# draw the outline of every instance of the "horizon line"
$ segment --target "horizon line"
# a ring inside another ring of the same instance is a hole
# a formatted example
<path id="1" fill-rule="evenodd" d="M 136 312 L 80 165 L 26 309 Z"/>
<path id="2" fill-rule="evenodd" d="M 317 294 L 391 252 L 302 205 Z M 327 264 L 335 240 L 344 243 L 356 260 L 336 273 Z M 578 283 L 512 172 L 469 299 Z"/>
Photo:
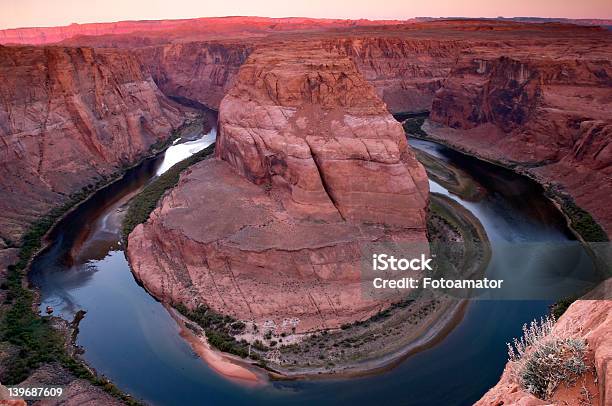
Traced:
<path id="1" fill-rule="evenodd" d="M 418 19 L 461 20 L 495 20 L 530 19 L 555 20 L 582 21 L 603 21 L 612 20 L 612 17 L 583 17 L 579 18 L 563 17 L 517 16 L 505 16 L 487 17 L 481 16 L 477 17 L 471 16 L 415 16 L 403 19 L 381 18 L 346 18 L 297 16 L 272 17 L 253 15 L 227 15 L 225 16 L 208 16 L 181 18 L 140 19 L 132 19 L 109 21 L 74 22 L 61 25 L 45 26 L 24 26 L 4 28 L 0 27 L 0 31 L 4 31 L 26 29 L 38 29 L 61 28 L 77 25 L 109 24 L 147 22 L 164 21 L 183 21 L 207 19 L 238 18 L 257 18 L 278 20 L 287 19 L 335 20 L 346 21 L 375 21 L 385 22 L 392 21 L 405 22 Z"/>

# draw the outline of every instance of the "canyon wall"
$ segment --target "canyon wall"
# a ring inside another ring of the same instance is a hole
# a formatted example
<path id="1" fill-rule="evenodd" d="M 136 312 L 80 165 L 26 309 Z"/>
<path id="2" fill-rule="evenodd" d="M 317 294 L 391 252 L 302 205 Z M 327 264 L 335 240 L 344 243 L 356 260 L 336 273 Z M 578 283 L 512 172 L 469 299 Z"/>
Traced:
<path id="1" fill-rule="evenodd" d="M 391 113 L 429 111 L 436 91 L 441 88 L 443 81 L 448 75 L 462 47 L 460 41 L 444 40 L 390 38 L 378 35 L 373 37 L 318 40 L 313 38 L 310 45 L 351 58 L 359 71 L 374 88 Z M 253 49 L 268 47 L 271 39 L 254 41 L 225 41 L 193 42 L 165 45 L 135 47 L 133 51 L 141 60 L 144 70 L 150 72 L 156 83 L 166 95 L 182 97 L 202 104 L 218 111 L 221 99 L 232 86 L 235 75 Z"/>
<path id="2" fill-rule="evenodd" d="M 359 73 L 351 60 L 335 52 L 328 52 L 308 43 L 300 44 L 292 43 L 289 51 L 282 48 L 285 44 L 263 48 L 253 53 L 242 67 L 236 84 L 223 100 L 219 117 L 220 139 L 217 145 L 217 155 L 232 165 L 237 172 L 258 184 L 271 183 L 287 188 L 289 195 L 285 205 L 317 213 L 329 212 L 345 219 L 419 227 L 423 225 L 422 207 L 427 198 L 427 178 L 408 147 L 403 132 L 376 94 L 374 89 Z"/>
<path id="3" fill-rule="evenodd" d="M 216 157 L 196 165 L 182 175 L 180 183 L 160 203 L 147 222 L 137 227 L 129 236 L 128 255 L 135 275 L 153 295 L 165 302 L 182 303 L 190 307 L 205 304 L 222 313 L 257 323 L 264 330 L 303 332 L 335 327 L 368 317 L 389 305 L 391 300 L 375 300 L 362 292 L 361 269 L 363 244 L 387 241 L 420 243 L 426 246 L 425 213 L 428 197 L 427 176 L 408 146 L 402 128 L 388 112 L 385 105 L 347 57 L 306 44 L 281 44 L 256 49 L 238 72 L 234 86 L 221 102 Z"/>
<path id="4" fill-rule="evenodd" d="M 441 88 L 444 80 L 448 75 L 456 62 L 456 58 L 464 45 L 459 41 L 450 39 L 446 40 L 406 38 L 381 36 L 361 37 L 324 41 L 321 46 L 329 50 L 335 50 L 350 57 L 367 81 L 374 86 L 379 96 L 386 103 L 390 113 L 421 112 L 429 110 L 437 90 Z"/>
<path id="5" fill-rule="evenodd" d="M 150 76 L 143 74 L 138 60 L 126 51 L 55 47 L 0 47 L 0 131 L 0 185 L 2 192 L 0 203 L 0 229 L 2 238 L 17 242 L 28 224 L 37 218 L 45 215 L 50 209 L 67 201 L 70 194 L 125 166 L 133 163 L 147 151 L 152 144 L 165 139 L 173 128 L 181 124 L 183 114 L 179 107 L 164 97 Z"/>
<path id="6" fill-rule="evenodd" d="M 579 206 L 589 211 L 609 234 L 612 229 L 612 213 L 605 202 L 612 193 L 612 119 L 610 115 L 612 108 L 612 44 L 606 41 L 592 45 L 588 55 L 560 55 L 555 52 L 537 56 L 533 53 L 518 50 L 508 57 L 489 53 L 477 55 L 464 56 L 454 68 L 433 100 L 428 131 L 437 137 L 480 156 L 524 170 L 546 185 L 559 185 L 561 190 L 571 195 Z"/>
<path id="7" fill-rule="evenodd" d="M 158 87 L 168 96 L 182 98 L 197 102 L 211 109 L 218 110 L 220 102 L 233 83 L 233 78 L 252 50 L 252 46 L 241 43 L 226 43 L 212 42 L 208 43 L 196 42 L 139 48 L 134 50 L 142 64 L 143 70 L 150 73 Z"/>
<path id="8" fill-rule="evenodd" d="M 0 42 L 46 43 L 64 40 L 73 47 L 0 47 L 0 238 L 0 262 L 8 264 L 17 254 L 9 242 L 18 240 L 27 224 L 68 199 L 73 192 L 133 162 L 182 122 L 183 109 L 165 96 L 221 110 L 217 158 L 196 165 L 183 175 L 179 186 L 166 195 L 147 223 L 130 234 L 128 254 L 136 275 L 158 299 L 195 306 L 204 301 L 225 314 L 279 326 L 297 326 L 298 332 L 326 328 L 368 317 L 388 304 L 362 297 L 358 273 L 361 245 L 374 241 L 425 241 L 424 216 L 428 190 L 425 174 L 408 147 L 399 124 L 387 113 L 432 111 L 425 128 L 431 136 L 480 157 L 504 163 L 570 195 L 611 233 L 612 213 L 607 203 L 612 192 L 612 120 L 612 41 L 610 32 L 558 24 L 526 25 L 505 22 L 457 21 L 370 27 L 370 22 L 338 22 L 334 20 L 232 18 L 170 22 L 133 22 L 50 29 L 0 31 Z M 580 302 L 568 310 L 590 326 L 589 307 L 601 317 L 599 303 Z"/>

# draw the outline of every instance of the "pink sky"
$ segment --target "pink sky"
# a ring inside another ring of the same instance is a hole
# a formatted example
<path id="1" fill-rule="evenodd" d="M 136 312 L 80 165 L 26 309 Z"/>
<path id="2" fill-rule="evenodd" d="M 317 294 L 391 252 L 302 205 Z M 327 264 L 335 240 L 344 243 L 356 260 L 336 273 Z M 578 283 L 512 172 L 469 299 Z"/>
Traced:
<path id="1" fill-rule="evenodd" d="M 214 1 L 192 0 L 107 0 L 0 0 L 0 29 L 33 26 L 49 26 L 66 25 L 74 22 L 79 23 L 147 19 L 169 19 L 237 15 L 250 15 L 276 17 L 298 16 L 328 18 L 406 19 L 417 16 L 466 16 L 470 17 L 525 16 L 612 19 L 612 0 L 511 0 L 502 2 L 494 0 L 303 0 L 220 0 Z"/>

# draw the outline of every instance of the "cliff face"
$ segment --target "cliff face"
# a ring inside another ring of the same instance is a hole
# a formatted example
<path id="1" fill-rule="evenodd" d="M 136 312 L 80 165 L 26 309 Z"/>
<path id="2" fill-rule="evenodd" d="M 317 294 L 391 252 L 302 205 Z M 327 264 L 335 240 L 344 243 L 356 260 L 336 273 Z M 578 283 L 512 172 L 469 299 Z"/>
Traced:
<path id="1" fill-rule="evenodd" d="M 420 228 L 424 223 L 422 211 L 427 198 L 427 177 L 409 149 L 403 132 L 376 94 L 373 87 L 361 76 L 349 58 L 308 45 L 293 44 L 289 52 L 278 46 L 256 51 L 241 69 L 237 82 L 222 102 L 219 120 L 221 138 L 217 146 L 217 155 L 234 167 L 236 171 L 256 184 L 270 183 L 286 189 L 289 194 L 285 203 L 307 213 L 312 210 L 318 215 L 324 212 L 345 219 L 391 224 Z"/>
<path id="2" fill-rule="evenodd" d="M 512 376 L 511 366 L 507 366 L 498 384 L 487 392 L 475 405 L 479 406 L 516 405 L 534 406 L 538 405 L 565 404 L 575 405 L 584 404 L 608 405 L 612 403 L 612 300 L 579 300 L 572 304 L 559 320 L 553 329 L 553 334 L 562 337 L 568 337 L 584 339 L 588 343 L 587 362 L 594 370 L 598 379 L 593 379 L 590 374 L 584 377 L 579 378 L 576 383 L 568 387 L 562 385 L 557 388 L 551 399 L 545 401 L 537 398 L 523 389 Z M 589 390 L 588 397 L 583 388 Z"/>
<path id="3" fill-rule="evenodd" d="M 0 201 L 0 222 L 1 236 L 14 241 L 18 240 L 26 225 L 53 207 L 66 201 L 69 195 L 99 178 L 135 161 L 154 143 L 167 137 L 172 128 L 182 122 L 181 111 L 163 96 L 151 78 L 142 73 L 138 61 L 127 52 L 57 47 L 42 48 L 26 47 L 0 47 L 0 132 L 0 183 L 3 197 Z"/>
<path id="4" fill-rule="evenodd" d="M 92 36 L 96 36 L 112 34 L 125 34 L 137 31 L 150 31 L 168 29 L 174 28 L 184 24 L 184 20 L 162 20 L 158 21 L 126 21 L 110 23 L 72 24 L 67 26 L 53 27 L 39 27 L 23 28 L 0 30 L 0 43 L 5 44 L 22 44 L 39 45 L 59 42 L 72 37 L 84 35 Z"/>
<path id="5" fill-rule="evenodd" d="M 135 274 L 150 291 L 161 300 L 194 306 L 202 302 L 223 313 L 245 320 L 253 320 L 267 329 L 289 329 L 292 325 L 299 332 L 333 327 L 369 316 L 389 304 L 363 295 L 360 274 L 361 245 L 374 241 L 408 241 L 425 242 L 425 214 L 428 192 L 427 176 L 408 147 L 401 127 L 390 115 L 372 87 L 360 76 L 350 59 L 320 49 L 298 44 L 281 44 L 256 50 L 239 71 L 235 84 L 220 104 L 217 158 L 198 164 L 182 177 L 180 183 L 160 204 L 147 223 L 137 227 L 129 237 L 128 254 Z"/>
<path id="6" fill-rule="evenodd" d="M 135 50 L 143 66 L 143 70 L 150 72 L 155 82 L 166 95 L 183 98 L 195 101 L 215 110 L 219 109 L 220 101 L 231 86 L 236 73 L 251 51 L 251 46 L 239 43 L 210 43 L 190 42 L 190 43 L 140 48 Z"/>
<path id="7" fill-rule="evenodd" d="M 466 56 L 453 69 L 432 103 L 430 132 L 435 136 L 481 156 L 523 168 L 545 184 L 558 184 L 576 200 L 577 204 L 592 213 L 608 232 L 612 231 L 612 213 L 605 202 L 612 193 L 612 183 L 606 180 L 612 176 L 612 120 L 609 115 L 612 110 L 612 46 L 604 41 L 593 48 L 587 57 L 545 55 L 538 57 L 518 53 L 511 57 L 487 54 L 478 57 Z"/>
<path id="8" fill-rule="evenodd" d="M 419 112 L 429 110 L 436 91 L 441 88 L 444 80 L 448 75 L 464 45 L 459 40 L 446 40 L 424 39 L 378 36 L 323 41 L 322 45 L 325 49 L 337 51 L 350 57 L 367 81 L 374 86 L 378 95 L 386 103 L 390 113 Z"/>
<path id="9" fill-rule="evenodd" d="M 448 76 L 463 45 L 460 41 L 444 40 L 419 40 L 377 36 L 339 39 L 315 40 L 309 41 L 313 48 L 320 48 L 351 59 L 367 82 L 372 85 L 391 113 L 429 111 L 436 91 L 442 87 L 443 80 Z M 251 45 L 246 41 L 191 42 L 159 46 L 137 47 L 134 51 L 142 61 L 143 69 L 150 72 L 156 83 L 165 94 L 191 99 L 218 111 L 221 100 L 232 86 L 234 77 L 251 52 L 257 47 L 267 47 L 266 40 L 260 40 Z"/>

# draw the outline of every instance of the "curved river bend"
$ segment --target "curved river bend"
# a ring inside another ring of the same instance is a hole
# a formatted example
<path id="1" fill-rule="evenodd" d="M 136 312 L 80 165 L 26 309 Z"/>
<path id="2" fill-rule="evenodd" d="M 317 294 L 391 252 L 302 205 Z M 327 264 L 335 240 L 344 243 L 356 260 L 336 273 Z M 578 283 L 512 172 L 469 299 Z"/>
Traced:
<path id="1" fill-rule="evenodd" d="M 282 404 L 325 405 L 350 404 L 467 405 L 473 403 L 497 382 L 506 362 L 506 342 L 521 334 L 521 325 L 546 313 L 551 300 L 475 300 L 470 303 L 462 320 L 456 328 L 435 346 L 412 356 L 390 371 L 374 376 L 344 380 L 275 382 L 259 386 L 240 385 L 218 375 L 196 356 L 189 345 L 179 335 L 179 328 L 162 304 L 153 299 L 133 278 L 120 243 L 120 214 L 127 200 L 147 182 L 177 161 L 213 142 L 216 133 L 214 128 L 205 138 L 175 144 L 160 157 L 148 160 L 130 171 L 119 181 L 100 191 L 65 218 L 50 234 L 51 245 L 32 263 L 31 282 L 41 291 L 41 311 L 51 305 L 57 314 L 70 320 L 78 309 L 88 311 L 81 323 L 77 344 L 83 347 L 85 360 L 100 373 L 111 379 L 119 388 L 148 403 L 161 405 L 182 404 Z M 439 184 L 430 181 L 432 191 L 449 195 L 472 212 L 482 223 L 491 241 L 493 253 L 487 276 L 504 277 L 520 271 L 524 277 L 539 279 L 543 269 L 554 269 L 555 275 L 577 274 L 588 280 L 593 271 L 591 261 L 579 244 L 573 242 L 561 216 L 543 195 L 539 186 L 510 172 L 462 155 L 442 146 L 425 141 L 411 140 L 412 145 L 464 171 L 484 189 L 485 193 L 480 201 L 470 202 L 451 194 Z M 565 247 L 563 256 L 555 249 L 528 249 L 541 243 L 562 243 Z M 519 255 L 512 247 L 516 244 L 523 247 Z"/>

